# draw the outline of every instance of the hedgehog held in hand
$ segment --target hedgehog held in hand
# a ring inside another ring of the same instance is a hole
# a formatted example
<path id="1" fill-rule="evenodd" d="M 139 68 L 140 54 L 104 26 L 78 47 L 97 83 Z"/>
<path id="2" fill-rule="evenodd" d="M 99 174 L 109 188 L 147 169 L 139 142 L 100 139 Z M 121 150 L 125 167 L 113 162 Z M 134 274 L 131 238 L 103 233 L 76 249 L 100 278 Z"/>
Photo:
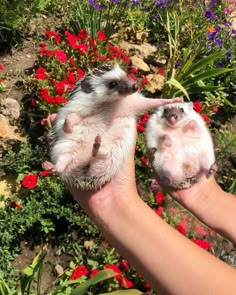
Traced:
<path id="1" fill-rule="evenodd" d="M 117 64 L 106 64 L 88 73 L 77 85 L 72 93 L 70 98 L 66 104 L 61 109 L 57 115 L 54 125 L 51 147 L 51 162 L 44 162 L 42 166 L 46 170 L 57 172 L 65 182 L 82 190 L 96 190 L 100 188 L 112 178 L 119 170 L 123 162 L 129 154 L 131 149 L 135 142 L 136 126 L 135 114 L 139 112 L 165 104 L 180 100 L 179 98 L 171 99 L 149 99 L 142 96 L 137 90 L 137 86 Z"/>
<path id="2" fill-rule="evenodd" d="M 155 176 L 163 185 L 172 189 L 180 189 L 187 188 L 199 181 L 204 177 L 208 177 L 216 171 L 216 167 L 212 137 L 203 119 L 193 108 L 193 103 L 175 103 L 160 107 L 150 118 L 146 130 L 146 142 L 149 152 L 149 157 Z"/>

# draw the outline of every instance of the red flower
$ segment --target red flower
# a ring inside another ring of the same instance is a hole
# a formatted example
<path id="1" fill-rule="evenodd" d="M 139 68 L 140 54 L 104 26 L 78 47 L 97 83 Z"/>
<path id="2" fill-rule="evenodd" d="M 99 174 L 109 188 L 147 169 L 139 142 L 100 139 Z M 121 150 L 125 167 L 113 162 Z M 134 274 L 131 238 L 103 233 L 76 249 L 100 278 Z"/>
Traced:
<path id="1" fill-rule="evenodd" d="M 59 43 L 61 42 L 61 38 L 57 32 L 53 31 L 47 31 L 46 34 L 48 37 L 52 37 L 54 39 Z"/>
<path id="2" fill-rule="evenodd" d="M 215 113 L 219 111 L 219 110 L 218 106 L 212 106 L 212 109 Z"/>
<path id="3" fill-rule="evenodd" d="M 163 193 L 164 192 L 158 192 L 155 194 L 155 198 L 159 206 L 160 205 L 161 205 L 165 199 L 165 197 Z"/>
<path id="4" fill-rule="evenodd" d="M 38 174 L 43 177 L 53 174 L 52 173 L 52 171 L 42 171 Z"/>
<path id="5" fill-rule="evenodd" d="M 33 98 L 32 100 L 31 98 L 31 105 L 34 106 L 37 104 L 37 100 Z"/>
<path id="6" fill-rule="evenodd" d="M 138 72 L 138 68 L 134 66 L 131 66 L 130 68 L 132 73 L 137 74 Z"/>
<path id="7" fill-rule="evenodd" d="M 193 109 L 198 113 L 202 110 L 202 106 L 199 101 L 194 101 L 193 104 Z"/>
<path id="8" fill-rule="evenodd" d="M 69 60 L 72 66 L 77 67 L 77 66 L 73 58 L 70 58 Z"/>
<path id="9" fill-rule="evenodd" d="M 88 46 L 86 44 L 82 43 L 83 44 L 76 45 L 76 49 L 80 49 L 78 50 L 82 53 L 80 54 L 86 54 L 86 53 L 88 50 Z"/>
<path id="10" fill-rule="evenodd" d="M 67 72 L 67 76 L 68 80 L 72 83 L 75 83 L 76 82 L 76 78 L 74 74 L 70 72 Z"/>
<path id="11" fill-rule="evenodd" d="M 0 64 L 0 70 L 1 72 L 4 68 L 3 65 Z"/>
<path id="12" fill-rule="evenodd" d="M 69 46 L 73 47 L 71 48 L 76 48 L 76 42 L 78 41 L 78 37 L 72 34 L 68 31 L 67 32 L 66 30 L 65 35 L 67 38 L 67 39 Z"/>
<path id="13" fill-rule="evenodd" d="M 139 122 L 137 124 L 137 130 L 141 132 L 144 132 L 145 131 L 145 127 Z"/>
<path id="14" fill-rule="evenodd" d="M 98 50 L 97 49 L 96 39 L 94 38 L 89 38 L 88 42 L 89 40 L 89 44 L 93 50 L 94 51 Z"/>
<path id="15" fill-rule="evenodd" d="M 53 52 L 49 50 L 46 49 L 46 47 L 42 47 L 40 51 L 40 55 L 45 55 L 49 57 L 53 56 Z"/>
<path id="16" fill-rule="evenodd" d="M 129 73 L 128 76 L 129 78 L 136 82 L 138 80 L 136 76 L 135 78 L 135 75 L 133 73 Z"/>
<path id="17" fill-rule="evenodd" d="M 30 175 L 25 175 L 22 181 L 22 186 L 24 186 L 24 187 L 32 189 L 33 188 L 37 185 L 37 174 L 28 174 Z"/>
<path id="18" fill-rule="evenodd" d="M 149 82 L 147 78 L 148 77 L 144 77 L 143 79 L 142 77 L 141 83 L 144 85 L 148 84 Z"/>
<path id="19" fill-rule="evenodd" d="M 130 62 L 129 58 L 125 55 L 124 54 L 122 58 L 125 63 L 129 63 Z"/>
<path id="20" fill-rule="evenodd" d="M 73 280 L 78 279 L 82 276 L 86 276 L 89 272 L 87 268 L 86 267 L 82 265 L 83 266 L 78 266 L 78 267 L 74 269 L 70 277 L 69 276 L 69 280 Z"/>
<path id="21" fill-rule="evenodd" d="M 191 239 L 192 243 L 193 242 L 202 248 L 206 250 L 210 250 L 212 247 L 210 243 L 209 242 L 205 240 L 195 239 Z"/>
<path id="22" fill-rule="evenodd" d="M 46 71 L 46 69 L 42 67 L 40 67 L 36 70 L 35 75 L 35 77 L 40 80 L 43 80 L 47 78 Z"/>
<path id="23" fill-rule="evenodd" d="M 80 68 L 77 69 L 78 76 L 78 80 L 81 80 L 84 76 L 85 75 L 84 71 Z"/>
<path id="24" fill-rule="evenodd" d="M 62 50 L 60 50 L 56 49 L 54 52 L 55 55 L 58 60 L 58 61 L 62 62 L 66 62 L 67 61 L 67 57 L 66 53 Z"/>
<path id="25" fill-rule="evenodd" d="M 129 288 L 133 287 L 133 283 L 125 277 L 120 275 L 121 276 L 117 276 L 115 277 L 118 282 L 119 282 L 120 286 L 128 289 Z"/>
<path id="26" fill-rule="evenodd" d="M 119 266 L 122 270 L 126 270 L 126 272 L 129 268 L 129 264 L 127 260 L 122 260 L 119 265 Z"/>
<path id="27" fill-rule="evenodd" d="M 143 156 L 142 158 L 141 156 L 141 161 L 143 165 L 147 165 L 147 159 Z"/>
<path id="28" fill-rule="evenodd" d="M 94 276 L 101 271 L 98 269 L 92 269 L 89 275 L 90 278 Z"/>
<path id="29" fill-rule="evenodd" d="M 79 35 L 77 35 L 79 39 L 84 40 L 88 37 L 88 33 L 84 30 L 81 29 L 78 34 Z"/>
<path id="30" fill-rule="evenodd" d="M 98 34 L 98 40 L 101 41 L 105 41 L 106 39 L 106 38 L 105 34 L 103 30 L 99 30 L 97 34 Z"/>
<path id="31" fill-rule="evenodd" d="M 165 69 L 160 67 L 157 67 L 157 69 L 160 75 L 165 75 Z"/>
<path id="32" fill-rule="evenodd" d="M 163 213 L 164 209 L 162 206 L 158 206 L 158 207 L 155 211 L 155 212 L 157 215 L 161 215 Z"/>
<path id="33" fill-rule="evenodd" d="M 206 236 L 207 235 L 207 231 L 196 221 L 194 224 L 196 233 L 197 233 L 202 236 Z"/>
<path id="34" fill-rule="evenodd" d="M 117 273 L 117 275 L 121 275 L 122 273 L 118 266 L 114 264 L 106 264 L 105 263 L 104 268 L 108 269 L 112 269 L 113 271 Z"/>
<path id="35" fill-rule="evenodd" d="M 176 225 L 176 229 L 182 234 L 185 235 L 187 230 L 187 226 L 186 222 L 182 221 L 180 222 Z"/>
<path id="36" fill-rule="evenodd" d="M 46 43 L 44 42 L 39 42 L 38 44 L 41 48 L 45 48 L 46 47 Z"/>
<path id="37" fill-rule="evenodd" d="M 12 204 L 13 208 L 17 209 L 21 209 L 21 204 L 16 200 L 14 200 Z"/>
<path id="38" fill-rule="evenodd" d="M 201 114 L 201 117 L 205 120 L 206 124 L 210 124 L 210 120 L 208 116 L 205 114 Z"/>

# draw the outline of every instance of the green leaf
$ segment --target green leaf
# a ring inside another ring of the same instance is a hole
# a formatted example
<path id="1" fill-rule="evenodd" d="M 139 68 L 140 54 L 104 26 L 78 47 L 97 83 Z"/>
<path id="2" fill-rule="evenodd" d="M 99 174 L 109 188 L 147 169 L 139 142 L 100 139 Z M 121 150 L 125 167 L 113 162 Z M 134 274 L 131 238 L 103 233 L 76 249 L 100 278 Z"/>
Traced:
<path id="1" fill-rule="evenodd" d="M 98 295 L 105 295 L 109 294 L 114 295 L 124 295 L 122 294 L 127 295 L 125 294 L 130 295 L 139 295 L 144 293 L 139 291 L 140 290 L 133 289 L 130 289 L 126 290 L 119 290 L 107 293 L 102 293 Z"/>
<path id="2" fill-rule="evenodd" d="M 188 86 L 188 88 L 190 84 L 195 83 L 200 80 L 202 80 L 202 81 L 206 79 L 211 78 L 216 76 L 233 70 L 234 69 L 225 68 L 221 68 L 223 69 L 212 69 L 210 70 L 187 79 L 187 80 L 182 83 L 182 86 Z"/>
<path id="3" fill-rule="evenodd" d="M 222 50 L 222 51 L 214 53 L 207 57 L 194 64 L 182 75 L 182 79 L 183 79 L 188 76 L 191 75 L 197 71 L 198 71 L 205 66 L 209 65 L 211 62 L 218 58 L 222 57 L 226 52 L 226 50 Z"/>
<path id="4" fill-rule="evenodd" d="M 196 86 L 195 84 L 188 86 L 189 90 L 188 88 L 188 94 L 198 93 L 205 92 L 220 90 L 222 90 L 225 88 L 221 86 L 208 85 L 204 86 Z M 174 93 L 176 94 L 175 95 L 177 96 L 182 92 L 178 91 Z"/>
<path id="5" fill-rule="evenodd" d="M 83 283 L 73 290 L 70 295 L 80 295 L 85 294 L 89 287 L 107 279 L 111 278 L 117 275 L 117 273 L 111 269 L 106 269 L 104 270 L 103 270 L 98 273 L 93 277 L 88 280 L 84 283 Z M 71 282 L 73 282 L 72 280 Z"/>
<path id="6" fill-rule="evenodd" d="M 183 93 L 184 93 L 185 96 L 190 100 L 187 90 L 176 80 L 176 79 L 172 78 L 165 83 L 168 84 L 172 85 L 178 89 Z"/>

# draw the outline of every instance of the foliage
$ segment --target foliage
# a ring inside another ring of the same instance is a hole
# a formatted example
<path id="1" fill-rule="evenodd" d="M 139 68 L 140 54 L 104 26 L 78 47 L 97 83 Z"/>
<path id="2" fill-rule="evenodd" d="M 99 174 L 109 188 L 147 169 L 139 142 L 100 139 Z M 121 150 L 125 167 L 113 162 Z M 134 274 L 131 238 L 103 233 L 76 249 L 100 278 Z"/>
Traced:
<path id="1" fill-rule="evenodd" d="M 215 101 L 222 89 L 222 83 L 214 78 L 225 73 L 233 69 L 217 68 L 216 60 L 218 63 L 221 57 L 228 56 L 229 48 L 220 51 L 215 49 L 212 43 L 219 47 L 224 47 L 220 39 L 215 37 L 219 29 L 209 24 L 208 17 L 208 13 L 213 14 L 202 6 L 201 1 L 194 4 L 191 8 L 182 1 L 178 1 L 177 5 L 173 6 L 163 7 L 157 12 L 158 20 L 154 25 L 154 32 L 156 31 L 155 26 L 162 28 L 164 39 L 163 41 L 169 44 L 165 47 L 168 51 L 164 53 L 167 55 L 166 74 L 166 83 L 163 90 L 163 96 L 174 96 L 182 94 L 190 101 L 190 93 L 193 98 L 193 94 L 205 92 L 205 97 L 209 103 Z M 211 81 L 211 84 L 205 84 L 204 80 Z M 202 48 L 207 43 L 206 49 L 203 53 Z M 225 103 L 229 101 L 221 99 L 221 103 Z M 190 9 L 195 10 L 190 15 L 189 12 Z M 210 31 L 207 36 L 206 26 Z M 200 18 L 196 22 L 196 17 Z M 219 21 L 218 16 L 216 21 Z"/>

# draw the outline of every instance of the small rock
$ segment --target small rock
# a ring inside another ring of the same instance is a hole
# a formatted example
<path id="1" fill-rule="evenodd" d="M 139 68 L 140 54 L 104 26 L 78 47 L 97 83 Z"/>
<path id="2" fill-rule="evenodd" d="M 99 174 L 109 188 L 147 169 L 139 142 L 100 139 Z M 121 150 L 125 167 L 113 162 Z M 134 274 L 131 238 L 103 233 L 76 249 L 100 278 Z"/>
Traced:
<path id="1" fill-rule="evenodd" d="M 58 264 L 55 266 L 55 269 L 57 273 L 59 276 L 63 274 L 64 272 L 64 270 L 62 266 Z"/>
<path id="2" fill-rule="evenodd" d="M 150 69 L 148 65 L 144 62 L 142 58 L 136 56 L 132 56 L 130 59 L 133 66 L 137 67 L 137 69 L 142 71 L 145 72 L 150 72 Z"/>
<path id="3" fill-rule="evenodd" d="M 0 114 L 0 127 L 1 125 L 0 132 L 0 138 L 13 139 L 19 140 L 25 142 L 26 142 L 26 139 L 22 137 L 18 134 L 16 132 L 17 128 L 11 125 L 10 124 L 8 120 L 4 115 Z"/>
<path id="4" fill-rule="evenodd" d="M 93 245 L 94 247 L 94 242 L 91 240 L 86 240 L 88 241 L 84 241 L 84 247 L 89 250 L 92 249 Z"/>
<path id="5" fill-rule="evenodd" d="M 159 74 L 150 74 L 146 76 L 149 82 L 146 86 L 146 90 L 151 93 L 154 93 L 158 91 L 161 91 L 163 87 L 164 83 L 164 76 L 163 76 Z"/>
<path id="6" fill-rule="evenodd" d="M 11 119 L 18 119 L 20 115 L 20 106 L 18 102 L 14 99 L 10 98 L 6 98 L 2 104 L 1 104 L 0 108 L 0 112 L 4 115 L 10 118 Z"/>

